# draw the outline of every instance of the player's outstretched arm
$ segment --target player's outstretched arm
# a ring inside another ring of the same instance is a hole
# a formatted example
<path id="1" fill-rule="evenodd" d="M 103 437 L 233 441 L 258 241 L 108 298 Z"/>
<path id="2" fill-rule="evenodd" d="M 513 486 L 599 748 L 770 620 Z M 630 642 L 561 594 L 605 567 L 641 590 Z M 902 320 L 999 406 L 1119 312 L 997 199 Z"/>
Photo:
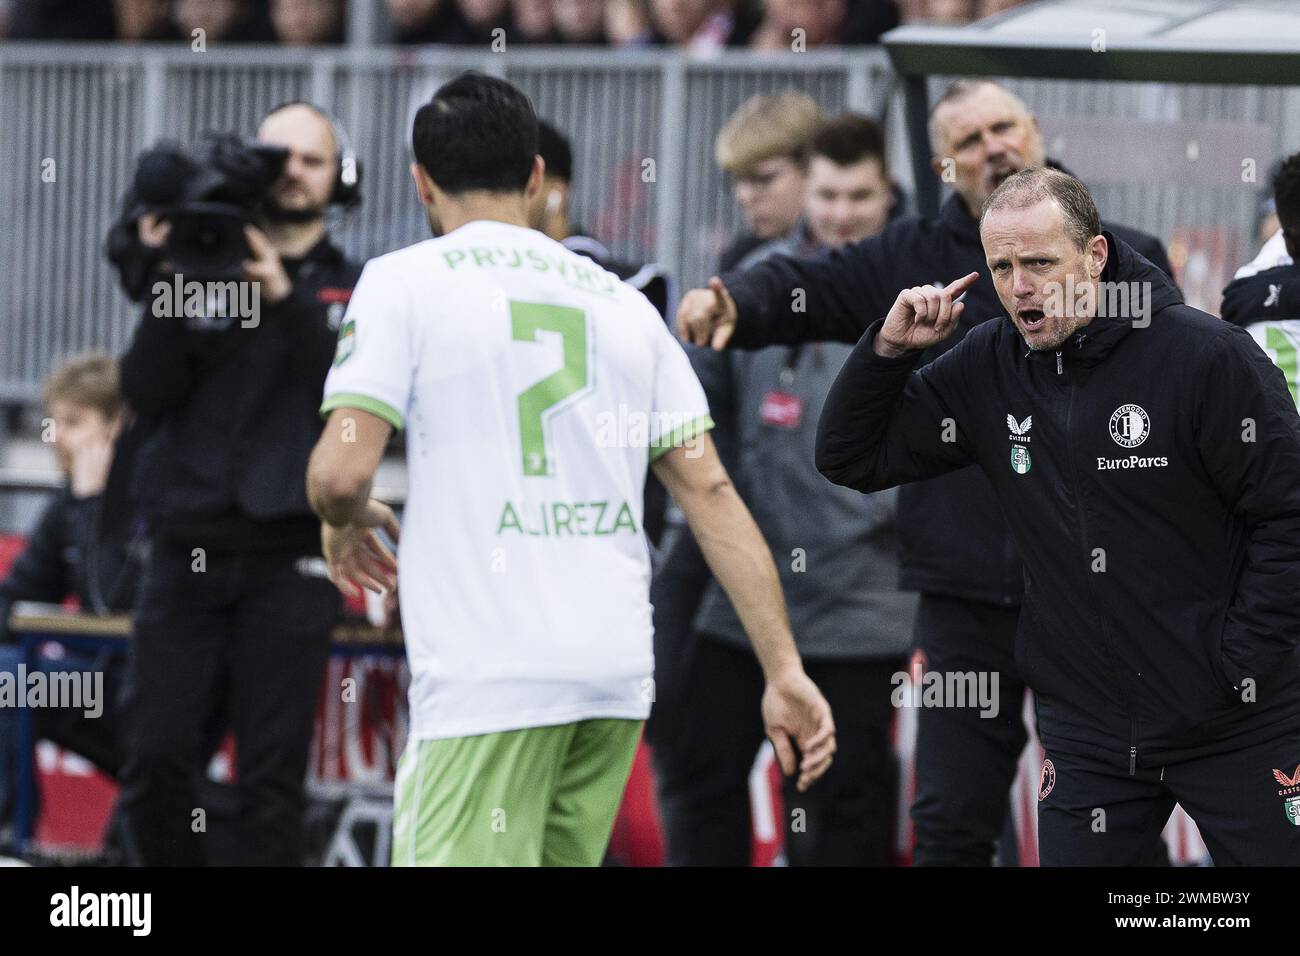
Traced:
<path id="1" fill-rule="evenodd" d="M 777 253 L 751 265 L 710 279 L 707 287 L 686 292 L 678 306 L 677 329 L 680 339 L 718 350 L 728 347 L 747 349 L 821 341 L 855 343 L 874 318 L 888 309 L 894 294 L 900 252 L 889 231 L 846 246 L 825 250 L 808 257 Z"/>
<path id="2" fill-rule="evenodd" d="M 370 498 L 372 483 L 393 426 L 367 411 L 344 407 L 332 411 L 308 464 L 307 489 L 309 504 L 322 520 L 322 545 L 331 580 L 348 596 L 358 596 L 361 587 L 390 592 L 396 587 L 397 564 L 393 555 L 374 529 L 382 527 L 396 543 L 400 528 L 391 508 Z"/>
<path id="3" fill-rule="evenodd" d="M 805 790 L 828 769 L 835 749 L 834 724 L 828 703 L 805 673 L 792 637 L 776 567 L 758 528 L 732 484 L 707 433 L 664 454 L 653 463 L 654 470 L 685 515 L 711 570 L 730 598 L 756 652 L 767 683 L 762 706 L 767 735 L 771 739 L 784 774 L 793 775 L 797 764 L 791 739 L 803 754 L 799 766 L 799 790 Z"/>

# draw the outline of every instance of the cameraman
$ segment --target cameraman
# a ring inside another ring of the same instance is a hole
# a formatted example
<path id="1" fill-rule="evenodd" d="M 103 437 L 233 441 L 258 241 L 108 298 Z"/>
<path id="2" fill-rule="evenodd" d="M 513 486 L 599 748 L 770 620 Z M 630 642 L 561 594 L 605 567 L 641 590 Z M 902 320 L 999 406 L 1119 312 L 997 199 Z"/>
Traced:
<path id="1" fill-rule="evenodd" d="M 342 133 L 328 115 L 308 104 L 292 103 L 270 112 L 259 127 L 258 141 L 288 150 L 284 167 L 262 204 L 264 228 L 247 226 L 243 281 L 257 284 L 260 312 L 253 324 L 216 316 L 161 317 L 148 304 L 122 365 L 122 390 L 146 430 L 131 486 L 150 527 L 151 547 L 143 578 L 127 684 L 122 801 L 132 862 L 145 865 L 201 864 L 206 811 L 197 806 L 191 783 L 206 717 L 224 704 L 237 740 L 237 864 L 298 865 L 302 860 L 303 789 L 315 706 L 340 601 L 321 559 L 319 526 L 304 492 L 307 459 L 322 427 L 317 408 L 335 347 L 339 320 L 360 271 L 325 235 L 327 205 L 356 201 L 357 167 Z M 171 223 L 152 213 L 139 219 L 140 242 L 164 251 Z M 152 278 L 173 281 L 165 252 L 158 253 Z"/>

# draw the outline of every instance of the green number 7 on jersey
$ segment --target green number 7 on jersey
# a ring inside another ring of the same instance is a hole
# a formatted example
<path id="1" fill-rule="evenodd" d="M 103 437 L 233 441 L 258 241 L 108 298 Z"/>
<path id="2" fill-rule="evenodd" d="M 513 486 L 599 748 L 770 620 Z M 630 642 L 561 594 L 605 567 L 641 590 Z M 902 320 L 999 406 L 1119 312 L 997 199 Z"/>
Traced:
<path id="1" fill-rule="evenodd" d="M 555 406 L 584 394 L 589 386 L 587 315 L 580 309 L 549 304 L 509 301 L 513 337 L 515 341 L 541 343 L 543 331 L 558 334 L 562 341 L 563 365 L 559 370 L 537 382 L 518 395 L 518 406 L 523 472 L 525 476 L 546 476 L 554 473 L 554 463 L 546 448 L 544 423 L 561 409 Z"/>

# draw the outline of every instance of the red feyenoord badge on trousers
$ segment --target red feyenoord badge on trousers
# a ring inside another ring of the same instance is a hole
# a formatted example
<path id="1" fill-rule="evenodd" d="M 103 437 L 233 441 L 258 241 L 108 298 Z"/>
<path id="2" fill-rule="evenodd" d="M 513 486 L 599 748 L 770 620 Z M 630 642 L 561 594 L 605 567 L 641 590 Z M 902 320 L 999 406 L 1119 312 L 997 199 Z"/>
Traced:
<path id="1" fill-rule="evenodd" d="M 1040 784 L 1038 798 L 1042 802 L 1051 792 L 1054 787 L 1056 775 L 1054 765 L 1050 759 L 1045 759 L 1040 776 Z"/>
<path id="2" fill-rule="evenodd" d="M 791 429 L 799 427 L 803 416 L 803 402 L 798 396 L 785 392 L 774 390 L 769 392 L 764 396 L 760 409 L 760 416 L 764 424 L 776 427 Z"/>

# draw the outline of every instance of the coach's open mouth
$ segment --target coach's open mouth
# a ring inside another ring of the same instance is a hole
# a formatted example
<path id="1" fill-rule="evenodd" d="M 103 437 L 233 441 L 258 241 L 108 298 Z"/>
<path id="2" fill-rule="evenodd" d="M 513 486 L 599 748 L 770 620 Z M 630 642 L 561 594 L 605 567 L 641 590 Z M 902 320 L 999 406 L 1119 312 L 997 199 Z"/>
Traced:
<path id="1" fill-rule="evenodd" d="M 1018 311 L 1017 315 L 1023 328 L 1027 331 L 1035 331 L 1042 327 L 1045 320 L 1045 315 L 1042 309 L 1024 309 Z"/>

